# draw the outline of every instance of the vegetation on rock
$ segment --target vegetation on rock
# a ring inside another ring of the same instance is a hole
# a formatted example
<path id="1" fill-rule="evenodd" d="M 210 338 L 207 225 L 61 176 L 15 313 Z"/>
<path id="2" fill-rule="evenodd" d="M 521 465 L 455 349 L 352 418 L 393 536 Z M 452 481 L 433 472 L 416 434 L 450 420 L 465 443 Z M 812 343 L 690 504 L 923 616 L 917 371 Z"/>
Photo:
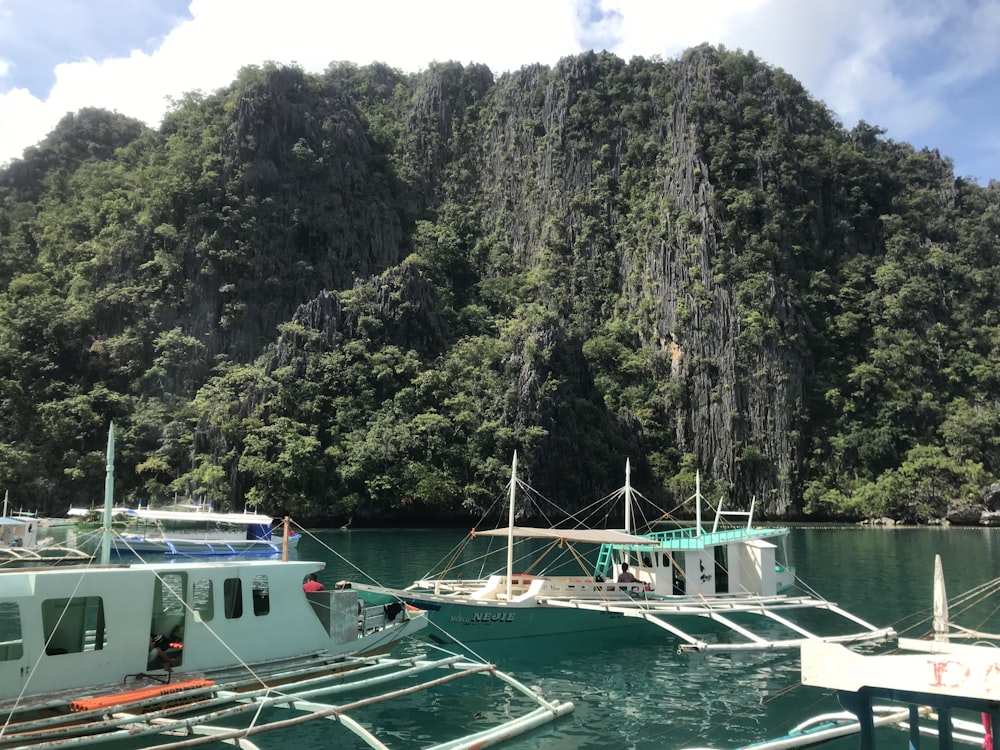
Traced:
<path id="1" fill-rule="evenodd" d="M 999 476 L 1000 188 L 956 177 L 947 158 L 892 141 L 864 121 L 847 130 L 791 77 L 748 54 L 703 46 L 668 61 L 589 53 L 495 77 L 485 66 L 438 63 L 410 76 L 381 65 L 334 64 L 321 76 L 275 65 L 246 68 L 227 89 L 177 100 L 157 132 L 119 115 L 91 109 L 67 117 L 44 141 L 0 172 L 0 482 L 20 504 L 52 513 L 100 498 L 105 430 L 110 419 L 119 426 L 119 498 L 161 501 L 179 494 L 211 498 L 217 507 L 253 505 L 318 521 L 461 523 L 483 511 L 502 490 L 514 449 L 531 484 L 571 513 L 618 485 L 628 456 L 643 492 L 672 508 L 691 494 L 695 469 L 738 507 L 755 498 L 765 516 L 855 519 L 881 515 L 921 522 L 982 501 L 981 489 Z"/>

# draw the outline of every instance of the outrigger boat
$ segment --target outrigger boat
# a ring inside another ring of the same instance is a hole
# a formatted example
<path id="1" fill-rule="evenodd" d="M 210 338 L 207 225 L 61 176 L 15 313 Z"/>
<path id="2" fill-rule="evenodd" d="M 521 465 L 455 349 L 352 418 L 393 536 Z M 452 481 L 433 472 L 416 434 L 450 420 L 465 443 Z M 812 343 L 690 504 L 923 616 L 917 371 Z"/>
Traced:
<path id="1" fill-rule="evenodd" d="M 964 628 L 951 621 L 940 556 L 935 556 L 932 639 L 900 637 L 890 653 L 860 654 L 835 643 L 807 642 L 802 645 L 801 664 L 802 685 L 834 690 L 844 711 L 828 713 L 807 719 L 784 736 L 756 742 L 739 750 L 778 750 L 811 747 L 842 737 L 856 735 L 860 750 L 873 750 L 879 746 L 875 730 L 884 727 L 908 732 L 910 749 L 921 747 L 921 737 L 938 738 L 938 748 L 949 749 L 959 744 L 991 749 L 1000 727 L 1000 634 Z M 1000 589 L 1000 577 L 961 595 L 957 600 L 966 614 L 992 616 Z M 961 639 L 972 640 L 973 644 L 954 642 Z"/>
<path id="2" fill-rule="evenodd" d="M 169 510 L 145 508 L 127 509 L 121 512 L 129 527 L 113 536 L 113 552 L 117 555 L 132 555 L 142 557 L 148 555 L 189 556 L 279 556 L 284 549 L 295 549 L 301 535 L 297 532 L 290 532 L 287 540 L 274 537 L 272 530 L 281 522 L 269 516 L 253 513 L 226 513 L 214 512 L 199 507 L 189 510 Z M 167 525 L 186 527 L 187 531 L 167 531 Z"/>
<path id="3" fill-rule="evenodd" d="M 8 516 L 8 497 L 5 492 L 3 514 L 0 518 L 0 568 L 47 565 L 79 564 L 92 560 L 92 555 L 75 548 L 58 544 L 50 537 L 38 539 L 39 521 L 34 515 L 17 514 Z"/>
<path id="4" fill-rule="evenodd" d="M 893 638 L 892 628 L 878 628 L 831 602 L 806 594 L 785 593 L 796 583 L 794 570 L 777 562 L 775 540 L 789 535 L 789 529 L 753 526 L 753 511 L 718 511 L 710 531 L 702 527 L 700 479 L 695 491 L 696 521 L 693 527 L 639 534 L 632 532 L 633 494 L 628 463 L 625 487 L 615 495 L 624 498 L 625 529 L 516 527 L 517 457 L 515 453 L 509 490 L 508 527 L 473 531 L 465 541 L 478 537 L 507 537 L 507 569 L 487 577 L 457 578 L 450 568 L 435 577 L 427 576 L 402 589 L 351 582 L 354 589 L 407 603 L 427 611 L 432 625 L 426 635 L 435 640 L 469 643 L 649 627 L 676 637 L 680 650 L 727 651 L 796 648 L 804 641 L 875 642 Z M 514 540 L 547 540 L 552 546 L 535 557 L 539 567 L 550 550 L 567 548 L 580 563 L 580 574 L 514 571 Z M 594 568 L 584 567 L 585 555 L 576 549 L 577 544 L 600 545 Z M 714 625 L 715 638 L 686 628 L 690 622 Z M 615 580 L 616 567 L 626 562 L 634 573 L 631 581 Z M 723 521 L 734 516 L 746 521 L 733 528 L 720 528 Z M 808 627 L 795 617 L 807 612 Z"/>
<path id="5" fill-rule="evenodd" d="M 0 571 L 0 747 L 60 748 L 70 743 L 95 744 L 120 740 L 165 742 L 157 747 L 186 747 L 223 741 L 254 749 L 250 736 L 316 719 L 332 720 L 372 748 L 387 748 L 379 727 L 366 727 L 356 715 L 369 707 L 440 686 L 455 679 L 478 676 L 502 681 L 506 685 L 500 723 L 437 745 L 441 749 L 485 747 L 520 734 L 574 710 L 571 702 L 551 703 L 491 665 L 452 655 L 432 660 L 422 655 L 394 659 L 386 654 L 401 640 L 426 626 L 426 615 L 402 607 L 366 606 L 355 591 L 303 591 L 303 577 L 324 567 L 322 562 L 271 560 L 209 562 L 182 560 L 158 563 L 110 564 L 110 549 L 103 547 L 99 565 Z M 108 446 L 107 515 L 110 519 L 114 448 L 112 427 Z M 109 519 L 103 531 L 105 542 L 111 534 Z M 383 736 L 394 736 L 396 728 L 387 728 Z"/>

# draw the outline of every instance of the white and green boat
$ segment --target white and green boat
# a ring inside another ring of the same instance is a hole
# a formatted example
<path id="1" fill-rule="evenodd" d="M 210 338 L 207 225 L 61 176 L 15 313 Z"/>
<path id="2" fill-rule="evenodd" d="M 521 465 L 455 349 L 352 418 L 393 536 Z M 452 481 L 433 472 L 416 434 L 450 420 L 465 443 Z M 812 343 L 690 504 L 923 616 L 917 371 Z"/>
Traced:
<path id="1" fill-rule="evenodd" d="M 604 631 L 608 634 L 643 628 L 675 637 L 681 650 L 759 650 L 797 647 L 805 640 L 852 642 L 885 640 L 895 636 L 891 628 L 878 628 L 827 600 L 793 592 L 796 582 L 794 570 L 778 561 L 776 542 L 789 535 L 789 528 L 754 526 L 753 510 L 734 512 L 717 510 L 710 530 L 703 525 L 700 482 L 695 494 L 696 516 L 694 526 L 640 534 L 633 533 L 632 506 L 634 494 L 627 465 L 625 486 L 615 494 L 624 501 L 625 529 L 526 527 L 514 525 L 518 483 L 516 454 L 509 486 L 508 526 L 471 532 L 468 538 L 506 537 L 506 568 L 488 576 L 461 577 L 450 564 L 443 574 L 421 578 L 405 588 L 392 588 L 351 582 L 355 589 L 394 598 L 427 611 L 431 625 L 426 634 L 434 640 L 467 643 L 503 641 Z M 579 561 L 578 574 L 544 567 L 546 554 L 557 549 Z M 519 572 L 514 565 L 516 544 L 536 540 L 531 564 Z M 621 564 L 626 564 L 633 580 L 621 580 Z M 589 564 L 584 546 L 596 551 L 596 562 Z M 538 553 L 538 540 L 551 542 L 549 549 Z"/>

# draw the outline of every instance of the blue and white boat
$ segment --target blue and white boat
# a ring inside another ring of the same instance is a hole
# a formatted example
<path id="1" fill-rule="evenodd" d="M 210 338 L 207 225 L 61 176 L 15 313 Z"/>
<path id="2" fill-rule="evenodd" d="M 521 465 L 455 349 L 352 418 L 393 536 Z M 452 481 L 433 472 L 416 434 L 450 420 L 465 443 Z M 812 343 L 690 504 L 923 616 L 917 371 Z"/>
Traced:
<path id="1" fill-rule="evenodd" d="M 692 527 L 638 534 L 632 531 L 633 492 L 627 465 L 625 486 L 619 493 L 625 505 L 625 529 L 523 527 L 514 524 L 518 483 L 516 454 L 509 486 L 508 526 L 495 529 L 473 531 L 468 538 L 499 537 L 507 539 L 506 568 L 486 577 L 462 577 L 449 567 L 443 574 L 421 578 L 403 589 L 354 582 L 350 585 L 364 592 L 395 598 L 429 612 L 431 626 L 426 635 L 436 640 L 461 642 L 500 641 L 604 631 L 615 633 L 642 627 L 675 636 L 680 650 L 752 650 L 796 648 L 805 640 L 850 642 L 886 640 L 894 636 L 892 628 L 879 628 L 832 603 L 807 593 L 793 594 L 794 570 L 776 561 L 776 543 L 789 534 L 788 528 L 753 526 L 753 510 L 736 512 L 717 511 L 710 531 L 702 526 L 700 482 L 695 494 L 696 522 Z M 545 555 L 554 550 L 567 551 L 579 562 L 579 573 L 568 574 L 565 568 L 543 568 Z M 518 572 L 514 566 L 515 542 L 535 540 L 531 567 Z M 587 554 L 576 545 L 597 549 L 596 564 L 585 563 Z M 623 562 L 629 566 L 630 576 L 616 576 Z M 538 554 L 538 540 L 551 542 L 549 549 Z M 734 517 L 741 519 L 739 526 L 723 528 Z"/>
<path id="2" fill-rule="evenodd" d="M 113 551 L 117 556 L 128 555 L 142 557 L 146 555 L 233 557 L 256 556 L 275 557 L 295 548 L 301 536 L 299 532 L 289 531 L 287 544 L 279 523 L 277 537 L 274 533 L 277 520 L 269 516 L 253 513 L 219 513 L 197 507 L 190 510 L 126 509 L 120 514 L 126 521 L 126 527 L 113 536 Z"/>

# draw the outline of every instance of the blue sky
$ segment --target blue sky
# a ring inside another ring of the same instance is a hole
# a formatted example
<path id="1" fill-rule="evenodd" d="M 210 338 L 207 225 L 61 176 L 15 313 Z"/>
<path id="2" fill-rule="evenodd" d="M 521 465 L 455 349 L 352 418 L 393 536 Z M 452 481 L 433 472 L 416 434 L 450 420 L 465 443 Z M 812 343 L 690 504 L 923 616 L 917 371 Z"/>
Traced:
<path id="1" fill-rule="evenodd" d="M 106 107 L 157 125 L 171 98 L 192 90 L 211 91 L 231 83 L 240 66 L 268 61 L 295 62 L 307 70 L 322 71 L 331 61 L 382 62 L 412 72 L 437 59 L 485 63 L 497 73 L 537 62 L 552 65 L 561 57 L 588 49 L 606 49 L 621 56 L 674 57 L 688 47 L 705 42 L 751 51 L 766 62 L 785 69 L 835 112 L 847 128 L 862 120 L 885 128 L 889 138 L 939 150 L 954 160 L 956 173 L 984 183 L 1000 175 L 1000 0 L 699 0 L 511 0 L 489 4 L 466 0 L 368 0 L 364 3 L 335 0 L 0 0 L 0 165 L 42 139 L 65 113 L 86 106 Z"/>

